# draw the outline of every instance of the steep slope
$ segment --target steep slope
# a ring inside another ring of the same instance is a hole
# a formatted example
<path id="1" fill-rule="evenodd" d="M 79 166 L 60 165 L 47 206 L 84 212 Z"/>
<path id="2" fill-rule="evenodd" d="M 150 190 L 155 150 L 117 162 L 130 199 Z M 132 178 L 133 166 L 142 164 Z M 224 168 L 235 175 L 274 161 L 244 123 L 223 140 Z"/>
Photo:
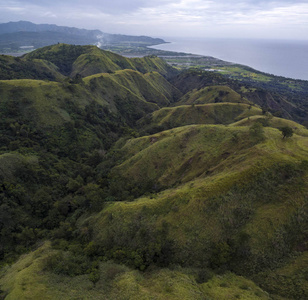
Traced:
<path id="1" fill-rule="evenodd" d="M 179 73 L 178 72 L 178 71 L 165 62 L 163 59 L 159 58 L 156 56 L 150 55 L 152 56 L 147 56 L 140 58 L 133 58 L 131 59 L 135 66 L 137 70 L 143 73 L 147 73 L 152 71 L 156 71 L 161 74 L 167 77 L 172 77 Z"/>
<path id="2" fill-rule="evenodd" d="M 105 89 L 111 93 L 112 87 L 111 83 L 119 85 L 119 88 L 123 88 L 128 89 L 136 95 L 141 98 L 149 102 L 156 103 L 161 106 L 168 106 L 172 100 L 179 97 L 181 93 L 164 79 L 159 73 L 143 74 L 139 72 L 127 69 L 127 70 L 116 71 L 114 74 L 98 74 L 88 77 L 84 79 L 85 83 L 95 90 L 94 81 L 99 82 L 104 85 Z"/>
<path id="3" fill-rule="evenodd" d="M 272 112 L 275 112 L 277 116 L 284 117 L 282 118 L 292 119 L 292 118 L 296 121 L 300 120 L 299 116 L 302 115 L 304 117 L 306 113 L 295 103 L 288 101 L 287 97 L 279 95 L 278 93 L 271 93 L 264 90 L 255 90 L 257 91 L 245 93 L 245 95 L 248 99 L 254 103 L 263 107 Z"/>
<path id="4" fill-rule="evenodd" d="M 215 86 L 220 85 L 225 86 L 229 86 L 232 81 L 224 77 L 220 74 L 212 72 L 206 72 L 201 70 L 195 69 L 190 69 L 192 70 L 183 71 L 177 74 L 170 81 L 173 85 L 177 87 L 184 94 L 185 94 L 193 90 L 199 90 L 204 88 L 208 86 Z"/>
<path id="5" fill-rule="evenodd" d="M 92 92 L 92 96 L 99 100 L 100 99 L 105 99 L 112 110 L 117 111 L 122 115 L 127 122 L 131 125 L 145 114 L 160 108 L 154 103 L 150 103 L 153 98 L 151 97 L 149 102 L 146 101 L 143 94 L 136 87 L 134 82 L 127 82 L 126 78 L 129 78 L 132 72 L 135 76 L 136 81 L 146 82 L 147 83 L 142 74 L 133 71 L 126 70 L 124 71 L 119 71 L 114 74 L 99 74 L 87 77 L 84 80 L 87 88 Z M 166 100 L 164 96 L 160 94 L 159 98 Z M 151 90 L 148 90 L 148 95 L 151 94 Z M 122 84 L 124 80 L 127 85 Z M 156 93 L 156 90 L 152 90 L 153 93 Z"/>
<path id="6" fill-rule="evenodd" d="M 2 259 L 7 255 L 16 255 L 17 243 L 20 250 L 24 249 L 39 239 L 40 232 L 46 229 L 50 231 L 59 225 L 66 217 L 82 207 L 86 210 L 101 203 L 106 194 L 100 186 L 96 184 L 97 176 L 95 169 L 96 165 L 101 162 L 107 151 L 121 136 L 133 136 L 137 134 L 134 129 L 138 119 L 159 108 L 159 105 L 168 105 L 180 92 L 173 87 L 159 73 L 145 74 L 126 69 L 118 71 L 112 74 L 106 73 L 61 82 L 24 79 L 0 80 L 0 140 L 1 144 L 0 153 L 0 181 L 0 234 L 1 240 L 0 255 Z M 82 199 L 74 204 L 67 198 L 73 192 L 90 184 L 82 194 L 89 192 L 92 196 Z"/>

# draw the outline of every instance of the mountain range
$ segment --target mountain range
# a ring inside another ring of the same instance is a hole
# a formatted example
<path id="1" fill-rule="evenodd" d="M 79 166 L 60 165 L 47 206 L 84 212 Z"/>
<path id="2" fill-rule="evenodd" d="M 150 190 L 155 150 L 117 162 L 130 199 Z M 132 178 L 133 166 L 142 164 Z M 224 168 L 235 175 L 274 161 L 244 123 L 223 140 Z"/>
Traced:
<path id="1" fill-rule="evenodd" d="M 98 46 L 106 46 L 123 44 L 140 45 L 147 46 L 164 43 L 166 42 L 162 39 L 143 36 L 132 36 L 126 35 L 105 33 L 99 30 L 92 30 L 80 29 L 72 27 L 60 26 L 49 24 L 36 24 L 26 21 L 20 21 L 18 22 L 0 23 L 0 49 L 3 53 L 10 52 L 15 52 L 21 49 L 19 47 L 32 47 L 35 49 L 41 47 L 58 43 L 62 43 L 82 45 L 94 44 Z"/>
<path id="2" fill-rule="evenodd" d="M 287 114 L 288 119 L 276 116 L 258 104 L 271 98 L 272 91 L 258 92 L 258 87 L 247 87 L 243 82 L 229 79 L 219 74 L 198 69 L 178 70 L 157 57 L 128 58 L 93 46 L 69 45 L 60 43 L 38 49 L 21 57 L 0 55 L 0 299 L 278 299 L 306 299 L 308 295 L 307 267 L 308 263 L 308 129 L 295 121 L 297 115 Z M 283 107 L 296 105 L 296 92 L 290 100 L 281 98 Z"/>

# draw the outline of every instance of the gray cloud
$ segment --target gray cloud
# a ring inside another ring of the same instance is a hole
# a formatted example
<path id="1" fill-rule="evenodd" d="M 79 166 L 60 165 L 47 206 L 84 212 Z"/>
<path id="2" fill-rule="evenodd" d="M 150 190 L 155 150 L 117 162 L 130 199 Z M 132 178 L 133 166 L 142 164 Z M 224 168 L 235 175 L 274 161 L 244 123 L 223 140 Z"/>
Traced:
<path id="1" fill-rule="evenodd" d="M 69 0 L 65 1 L 61 0 L 56 0 L 52 1 L 46 0 L 38 0 L 40 1 L 33 0 L 13 1 L 9 0 L 4 2 L 8 6 L 24 8 L 25 7 L 37 7 L 55 10 L 59 7 L 69 9 L 78 7 L 83 8 L 92 9 L 109 14 L 117 14 L 134 12 L 140 8 L 145 7 L 151 7 L 156 6 L 163 5 L 167 3 L 177 2 L 178 1 L 166 0 L 156 0 L 152 1 L 138 0 L 126 1 L 128 0 L 91 0 L 87 1 L 83 0 Z M 0 8 L 1 6 L 2 0 L 0 2 Z"/>
<path id="2" fill-rule="evenodd" d="M 38 1 L 32 0 L 0 0 L 0 22 L 14 21 L 23 19 L 38 23 L 54 23 L 61 25 L 73 26 L 94 29 L 99 29 L 108 32 L 132 34 L 165 35 L 210 36 L 214 35 L 243 36 L 251 36 L 267 37 L 274 36 L 286 37 L 308 38 L 308 2 L 301 0 L 279 0 L 275 1 L 255 0 L 244 0 L 240 1 L 228 0 L 154 0 L 150 1 L 142 0 L 100 0 L 69 0 L 65 1 L 61 0 L 42 0 Z"/>

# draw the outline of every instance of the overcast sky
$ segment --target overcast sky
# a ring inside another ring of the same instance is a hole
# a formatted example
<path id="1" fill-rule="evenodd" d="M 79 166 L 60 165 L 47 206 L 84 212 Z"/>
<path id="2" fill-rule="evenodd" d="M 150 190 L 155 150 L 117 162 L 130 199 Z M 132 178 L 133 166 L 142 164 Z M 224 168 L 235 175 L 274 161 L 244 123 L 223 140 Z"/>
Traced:
<path id="1" fill-rule="evenodd" d="M 148 35 L 156 37 L 225 37 L 248 38 L 308 39 L 308 0 L 237 0 L 149 0 L 31 0 L 0 0 L 0 23 L 23 20 L 39 23 L 46 23 L 90 29 L 99 29 L 105 32 L 138 35 Z"/>

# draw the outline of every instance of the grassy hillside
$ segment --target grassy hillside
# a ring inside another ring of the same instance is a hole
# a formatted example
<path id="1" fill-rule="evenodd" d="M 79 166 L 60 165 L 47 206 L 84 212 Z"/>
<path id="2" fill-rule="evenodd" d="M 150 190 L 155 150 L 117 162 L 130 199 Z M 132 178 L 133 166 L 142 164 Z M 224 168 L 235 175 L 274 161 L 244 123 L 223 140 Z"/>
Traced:
<path id="1" fill-rule="evenodd" d="M 307 299 L 307 256 L 308 130 L 300 124 L 275 116 L 247 100 L 256 90 L 209 72 L 186 71 L 170 80 L 173 70 L 157 57 L 129 59 L 89 46 L 71 46 L 59 44 L 38 50 L 18 60 L 5 57 L 0 72 L 9 76 L 19 73 L 21 77 L 0 82 L 0 299 L 234 299 Z M 283 135 L 282 128 L 292 130 L 290 135 Z M 36 67 L 27 73 L 27 65 Z"/>
<path id="2" fill-rule="evenodd" d="M 169 77 L 177 73 L 177 71 L 160 58 L 153 56 L 138 58 L 127 58 L 109 51 L 105 51 L 93 46 L 79 46 L 62 44 L 58 44 L 38 49 L 21 57 L 15 57 L 4 55 L 0 55 L 0 80 L 19 79 L 36 79 L 41 80 L 64 81 L 66 76 L 73 78 L 77 76 L 85 77 L 100 73 L 111 73 L 119 70 L 128 69 L 139 71 L 140 73 L 157 72 L 166 77 Z"/>
<path id="3" fill-rule="evenodd" d="M 291 127 L 294 132 L 295 133 L 301 136 L 308 136 L 308 129 L 304 126 L 297 123 L 293 121 L 275 117 L 274 117 L 270 115 L 263 116 L 265 115 L 254 115 L 256 116 L 252 116 L 244 118 L 232 124 L 229 125 L 234 126 L 250 126 L 257 122 L 258 124 L 258 122 L 264 126 L 271 127 L 279 129 L 283 127 Z"/>
<path id="4" fill-rule="evenodd" d="M 134 58 L 130 59 L 111 52 L 102 50 L 94 46 L 78 46 L 62 44 L 58 44 L 38 49 L 24 56 L 25 60 L 41 59 L 52 63 L 57 66 L 62 75 L 73 77 L 79 74 L 84 77 L 100 73 L 111 73 L 118 70 L 129 69 L 136 70 L 142 73 L 148 73 L 146 72 L 156 71 L 165 76 L 169 76 L 175 73 L 176 71 L 160 58 L 154 56 L 141 58 Z"/>
<path id="5" fill-rule="evenodd" d="M 145 101 L 158 104 L 160 106 L 166 106 L 170 104 L 173 99 L 178 97 L 182 94 L 178 90 L 171 85 L 158 73 L 147 74 L 143 75 L 142 73 L 135 71 L 126 69 L 110 74 L 102 73 L 87 77 L 84 81 L 92 90 L 96 90 L 96 83 L 102 87 L 97 91 L 102 91 L 103 89 L 106 95 L 116 94 L 123 99 L 129 90 L 132 93 L 137 97 Z M 138 105 L 133 108 L 138 110 Z"/>
<path id="6" fill-rule="evenodd" d="M 148 192 L 152 186 L 152 194 L 130 202 L 115 203 L 108 206 L 99 214 L 88 219 L 82 226 L 93 228 L 93 238 L 98 254 L 143 269 L 153 263 L 163 266 L 174 264 L 222 270 L 232 270 L 240 274 L 253 277 L 258 283 L 268 287 L 271 285 L 272 293 L 284 296 L 284 287 L 279 284 L 279 273 L 282 267 L 291 271 L 294 281 L 302 277 L 293 270 L 296 259 L 306 253 L 307 203 L 307 156 L 307 137 L 297 136 L 285 141 L 277 129 L 267 128 L 264 133 L 264 140 L 260 141 L 246 128 L 235 127 L 226 129 L 218 126 L 202 126 L 198 125 L 175 129 L 152 136 L 129 141 L 123 148 L 124 162 L 113 169 L 111 175 L 119 184 L 117 188 L 125 186 L 122 181 L 132 188 L 127 195 L 133 194 L 145 184 Z M 290 289 L 289 294 L 290 299 L 307 296 L 304 279 L 298 284 L 297 289 Z M 264 283 L 261 276 L 275 274 L 272 283 Z M 162 188 L 170 188 L 160 193 L 154 192 L 160 184 Z"/>
<path id="7" fill-rule="evenodd" d="M 149 132 L 157 130 L 168 129 L 181 126 L 193 124 L 229 124 L 242 119 L 257 115 L 262 115 L 262 109 L 246 104 L 224 103 L 212 103 L 214 104 L 193 105 L 185 105 L 173 107 L 163 108 L 152 113 L 152 114 L 145 117 L 138 122 L 140 127 L 142 127 L 145 132 Z"/>
<path id="8" fill-rule="evenodd" d="M 182 97 L 178 103 L 179 105 L 184 104 L 197 104 L 218 103 L 224 102 L 237 103 L 243 103 L 250 104 L 250 102 L 238 93 L 233 90 L 227 86 L 211 86 L 209 87 L 203 88 L 199 90 L 193 90 L 187 93 Z"/>
<path id="9" fill-rule="evenodd" d="M 3 126 L 15 123 L 17 117 L 27 127 L 33 127 L 32 129 L 54 130 L 53 127 L 59 128 L 70 124 L 75 127 L 77 122 L 84 123 L 84 111 L 89 109 L 92 106 L 98 105 L 109 118 L 115 118 L 112 114 L 122 116 L 123 122 L 127 122 L 133 125 L 135 121 L 146 114 L 158 109 L 157 104 L 162 106 L 167 105 L 176 97 L 181 94 L 177 90 L 166 81 L 162 76 L 157 73 L 149 75 L 144 75 L 136 71 L 129 70 L 125 70 L 111 74 L 105 73 L 86 78 L 78 84 L 73 84 L 68 82 L 62 83 L 34 80 L 12 80 L 0 81 L 1 91 L 1 102 L 0 100 Z M 106 119 L 101 119 L 97 122 L 105 123 Z M 163 86 L 159 89 L 160 83 Z M 8 129 L 4 127 L 3 130 Z"/>
<path id="10" fill-rule="evenodd" d="M 113 72 L 117 70 L 126 69 L 131 69 L 136 70 L 135 66 L 132 63 L 129 59 L 108 51 L 103 51 L 96 47 L 91 47 L 86 53 L 79 56 L 74 62 L 72 68 L 71 76 L 75 76 L 76 74 L 80 74 L 84 77 L 99 73 L 104 73 L 108 72 L 109 73 Z"/>
<path id="11" fill-rule="evenodd" d="M 74 299 L 82 297 L 88 299 L 155 299 L 159 300 L 168 299 L 202 299 L 209 298 L 218 300 L 228 296 L 228 299 L 269 299 L 267 293 L 263 291 L 252 282 L 240 276 L 230 273 L 220 276 L 214 276 L 206 283 L 198 282 L 196 271 L 192 270 L 179 269 L 179 270 L 158 269 L 145 273 L 131 269 L 127 267 L 108 262 L 99 262 L 99 278 L 94 284 L 91 280 L 90 274 L 85 274 L 74 277 L 62 274 L 54 274 L 47 267 L 53 259 L 60 255 L 61 251 L 51 250 L 50 243 L 46 243 L 34 252 L 28 255 L 23 256 L 18 262 L 11 267 L 6 269 L 6 275 L 0 279 L 0 284 L 5 291 L 0 295 L 8 300 L 15 299 L 31 299 L 35 300 L 44 299 Z"/>
<path id="12" fill-rule="evenodd" d="M 64 76 L 60 73 L 55 65 L 50 62 L 42 60 L 36 59 L 30 61 L 19 58 L 11 57 L 13 56 L 0 55 L 0 80 L 19 79 L 44 79 L 56 81 L 64 80 Z"/>
<path id="13" fill-rule="evenodd" d="M 70 75 L 72 71 L 72 66 L 74 62 L 79 56 L 92 50 L 95 46 L 77 46 L 62 44 L 53 45 L 41 48 L 30 53 L 25 55 L 24 58 L 28 60 L 38 59 L 42 59 L 50 62 L 57 66 L 62 74 L 66 76 Z"/>
<path id="14" fill-rule="evenodd" d="M 209 72 L 196 68 L 184 71 L 183 71 L 172 78 L 171 83 L 185 94 L 190 93 L 194 90 L 200 90 L 202 95 L 202 89 L 205 93 L 208 86 L 218 86 L 222 87 L 227 86 L 241 96 L 241 102 L 245 99 L 262 107 L 264 111 L 268 111 L 279 117 L 291 119 L 297 122 L 305 122 L 307 118 L 306 106 L 305 102 L 307 90 L 305 81 L 299 82 L 298 85 L 291 80 L 290 83 L 288 80 L 273 76 L 269 82 L 264 85 L 260 85 L 258 80 L 246 82 L 245 80 L 235 80 L 221 74 L 214 72 Z M 284 86 L 284 88 L 275 88 L 276 84 L 279 86 Z M 208 101 L 211 99 L 209 94 L 205 99 Z M 216 95 L 214 99 L 217 97 L 217 101 L 222 101 Z M 224 95 L 222 90 L 220 98 Z M 232 91 L 230 94 L 236 97 Z M 286 87 L 289 83 L 291 87 Z M 214 89 L 211 93 L 215 93 Z"/>

